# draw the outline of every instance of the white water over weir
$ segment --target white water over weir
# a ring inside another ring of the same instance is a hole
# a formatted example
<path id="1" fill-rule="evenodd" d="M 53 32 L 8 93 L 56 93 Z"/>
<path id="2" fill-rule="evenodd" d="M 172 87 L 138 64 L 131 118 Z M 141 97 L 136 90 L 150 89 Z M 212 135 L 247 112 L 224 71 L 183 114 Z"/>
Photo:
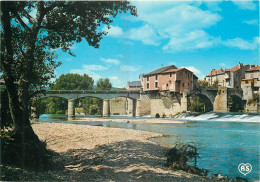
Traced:
<path id="1" fill-rule="evenodd" d="M 197 115 L 192 113 L 191 114 L 187 114 L 185 113 L 180 115 L 179 120 L 184 120 L 209 121 L 220 121 L 229 122 L 227 121 L 234 122 L 255 122 L 260 123 L 260 114 L 251 114 L 243 113 L 239 114 L 225 113 L 209 113 Z"/>

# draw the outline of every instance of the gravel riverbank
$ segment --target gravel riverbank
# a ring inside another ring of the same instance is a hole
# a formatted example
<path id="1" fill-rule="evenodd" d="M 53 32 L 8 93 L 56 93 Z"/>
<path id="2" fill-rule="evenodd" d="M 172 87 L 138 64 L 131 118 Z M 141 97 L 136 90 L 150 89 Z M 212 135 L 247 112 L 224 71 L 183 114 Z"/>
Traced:
<path id="1" fill-rule="evenodd" d="M 173 171 L 165 167 L 166 161 L 165 153 L 170 149 L 149 141 L 149 138 L 163 136 L 160 134 L 134 130 L 130 130 L 114 128 L 109 128 L 98 126 L 93 126 L 72 124 L 50 123 L 33 123 L 32 126 L 39 138 L 47 143 L 48 148 L 60 154 L 54 159 L 65 168 L 44 172 L 36 172 L 10 168 L 1 166 L 3 169 L 17 176 L 8 178 L 11 180 L 34 181 L 122 181 L 193 181 L 219 181 L 219 179 L 199 176 L 182 171 Z"/>

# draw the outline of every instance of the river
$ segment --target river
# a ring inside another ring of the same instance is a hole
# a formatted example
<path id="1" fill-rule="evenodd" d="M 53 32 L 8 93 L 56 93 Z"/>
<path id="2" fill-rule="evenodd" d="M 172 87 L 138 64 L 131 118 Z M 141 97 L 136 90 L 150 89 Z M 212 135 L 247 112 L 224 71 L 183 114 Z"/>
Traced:
<path id="1" fill-rule="evenodd" d="M 67 116 L 63 115 L 42 115 L 39 119 L 40 122 L 64 122 L 71 123 L 95 125 L 107 127 L 118 128 L 141 130 L 165 134 L 165 137 L 151 139 L 155 142 L 172 147 L 177 143 L 189 143 L 197 147 L 200 158 L 197 163 L 198 167 L 208 169 L 209 171 L 209 175 L 220 174 L 235 178 L 236 177 L 240 177 L 245 178 L 251 181 L 260 180 L 259 176 L 260 174 L 259 170 L 260 162 L 260 114 L 226 113 L 209 113 L 196 116 L 182 116 L 178 120 L 187 121 L 187 124 L 162 124 L 140 123 L 129 123 L 107 122 L 80 122 L 67 121 Z M 245 176 L 238 171 L 238 165 L 241 163 L 250 163 L 252 166 L 252 171 Z M 112 118 L 132 118 L 125 116 L 113 116 Z M 177 120 L 175 119 L 166 119 L 169 120 Z"/>

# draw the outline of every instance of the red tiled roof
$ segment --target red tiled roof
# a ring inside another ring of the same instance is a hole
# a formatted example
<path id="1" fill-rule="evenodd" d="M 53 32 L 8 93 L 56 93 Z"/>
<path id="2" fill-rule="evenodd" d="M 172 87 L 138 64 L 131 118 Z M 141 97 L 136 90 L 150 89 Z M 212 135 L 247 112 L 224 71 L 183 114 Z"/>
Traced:
<path id="1" fill-rule="evenodd" d="M 220 68 L 222 69 L 217 70 L 213 70 L 207 75 L 205 76 L 207 77 L 211 76 L 215 76 L 215 75 L 224 71 L 224 69 Z"/>
<path id="2" fill-rule="evenodd" d="M 246 72 L 255 71 L 259 71 L 260 70 L 260 66 L 256 66 L 252 68 L 247 70 Z"/>
<path id="3" fill-rule="evenodd" d="M 227 71 L 234 72 L 246 66 L 248 66 L 248 64 L 246 65 L 241 65 L 241 67 L 239 67 L 239 65 L 236 66 L 232 68 L 225 70 Z"/>
<path id="4" fill-rule="evenodd" d="M 182 67 L 184 68 L 171 69 L 163 72 L 163 73 L 167 73 L 178 72 L 178 71 L 186 69 L 187 70 L 191 72 L 192 73 L 193 73 L 193 77 L 196 79 L 198 79 L 198 77 L 191 71 L 189 69 Z"/>

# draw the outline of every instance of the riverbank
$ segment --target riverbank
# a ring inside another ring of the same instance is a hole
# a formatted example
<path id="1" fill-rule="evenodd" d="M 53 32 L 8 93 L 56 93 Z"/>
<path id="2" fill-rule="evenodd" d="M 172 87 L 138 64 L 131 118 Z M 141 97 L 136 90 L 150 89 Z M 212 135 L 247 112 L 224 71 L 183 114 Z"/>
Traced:
<path id="1" fill-rule="evenodd" d="M 36 172 L 1 166 L 11 176 L 3 178 L 9 180 L 34 181 L 218 181 L 221 179 L 210 177 L 202 177 L 182 171 L 173 171 L 165 167 L 166 161 L 165 153 L 170 149 L 149 141 L 149 138 L 162 136 L 162 134 L 133 130 L 84 125 L 53 123 L 33 123 L 32 126 L 39 138 L 47 143 L 47 148 L 59 153 L 54 158 L 55 162 L 63 167 L 62 168 L 45 172 Z"/>
<path id="2" fill-rule="evenodd" d="M 95 121 L 108 122 L 114 122 L 131 123 L 144 123 L 161 124 L 183 124 L 188 123 L 185 121 L 178 121 L 161 119 L 153 118 L 145 119 L 147 118 L 137 119 L 129 118 L 125 119 L 117 118 L 77 118 L 72 121 L 78 121 L 91 122 Z"/>

